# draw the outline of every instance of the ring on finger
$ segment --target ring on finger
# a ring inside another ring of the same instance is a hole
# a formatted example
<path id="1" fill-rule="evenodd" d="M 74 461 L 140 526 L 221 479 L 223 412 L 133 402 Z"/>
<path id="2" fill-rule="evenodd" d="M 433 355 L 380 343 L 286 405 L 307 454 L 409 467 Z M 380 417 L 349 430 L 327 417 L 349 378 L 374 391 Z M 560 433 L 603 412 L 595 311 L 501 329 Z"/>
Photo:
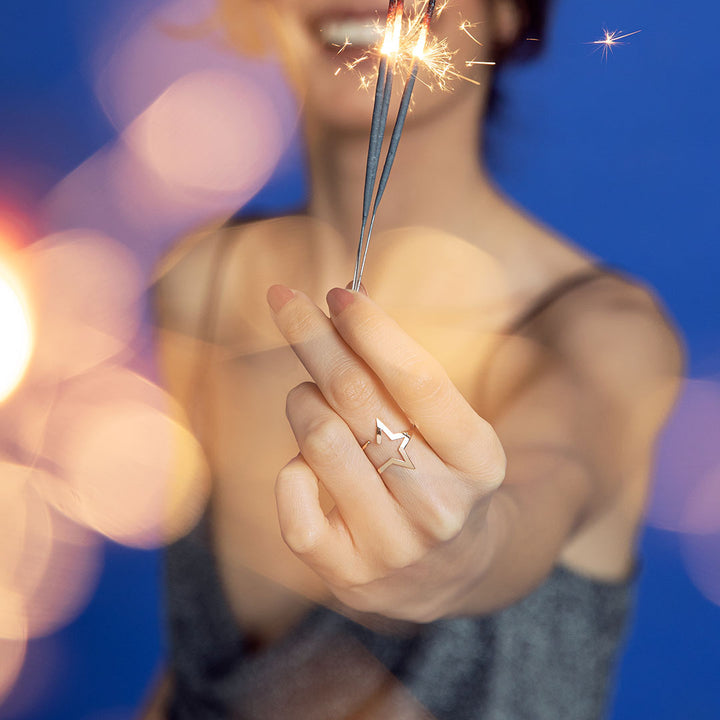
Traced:
<path id="1" fill-rule="evenodd" d="M 394 432 L 378 418 L 376 418 L 376 428 L 375 443 L 381 446 L 383 434 L 390 440 L 401 440 L 398 450 L 400 457 L 391 457 L 378 467 L 376 468 L 378 473 L 382 474 L 385 470 L 394 465 L 412 470 L 416 469 L 406 450 L 406 448 L 412 438 L 412 431 L 406 431 Z M 365 451 L 372 441 L 368 439 L 361 447 Z"/>

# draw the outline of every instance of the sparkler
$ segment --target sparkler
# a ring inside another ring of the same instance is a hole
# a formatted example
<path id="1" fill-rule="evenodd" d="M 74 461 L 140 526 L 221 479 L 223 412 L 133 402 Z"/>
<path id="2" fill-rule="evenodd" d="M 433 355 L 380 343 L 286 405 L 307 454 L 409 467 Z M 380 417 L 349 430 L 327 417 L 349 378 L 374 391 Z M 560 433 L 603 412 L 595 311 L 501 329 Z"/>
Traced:
<path id="1" fill-rule="evenodd" d="M 395 59 L 399 43 L 404 5 L 403 0 L 390 0 L 387 17 L 384 40 L 378 70 L 372 118 L 364 188 L 363 207 L 360 237 L 352 287 L 356 291 L 360 283 L 359 271 L 364 238 L 378 167 L 383 135 L 385 129 L 391 96 Z M 388 57 L 392 53 L 392 61 L 388 66 Z"/>
<path id="2" fill-rule="evenodd" d="M 447 78 L 456 77 L 478 84 L 477 80 L 463 76 L 455 70 L 451 61 L 454 53 L 448 49 L 446 41 L 428 37 L 430 23 L 435 12 L 436 0 L 427 0 L 423 11 L 410 18 L 408 28 L 403 39 L 404 0 L 390 0 L 378 66 L 365 177 L 360 235 L 351 287 L 355 291 L 359 290 L 378 208 L 383 196 L 395 158 L 410 105 L 421 61 L 430 72 L 441 89 L 445 88 Z M 375 187 L 392 92 L 393 80 L 399 59 L 410 62 L 408 73 L 379 182 Z M 602 47 L 603 57 L 623 40 L 640 32 L 639 30 L 624 34 L 617 30 L 611 32 L 605 29 L 603 38 L 589 43 Z M 459 27 L 478 47 L 483 45 L 472 33 L 473 24 L 464 20 Z M 495 61 L 473 59 L 465 62 L 466 67 L 477 65 L 495 65 Z M 353 68 L 361 61 L 368 59 L 366 55 L 347 66 Z M 447 4 L 447 0 L 438 6 L 437 15 L 441 13 Z M 361 78 L 364 88 L 369 84 L 366 78 Z M 538 38 L 526 38 L 527 41 L 538 41 Z"/>
<path id="3" fill-rule="evenodd" d="M 422 17 L 417 41 L 414 48 L 411 70 L 406 81 L 381 176 L 370 215 L 370 207 L 378 169 L 381 149 L 386 126 L 396 61 L 400 46 L 404 5 L 403 0 L 390 0 L 384 41 L 378 69 L 365 180 L 361 229 L 352 286 L 355 291 L 359 289 L 378 207 L 383 195 L 396 154 L 417 76 L 420 59 L 424 56 L 430 22 L 434 13 L 436 0 L 429 0 Z M 365 231 L 369 216 L 370 222 L 366 238 Z"/>

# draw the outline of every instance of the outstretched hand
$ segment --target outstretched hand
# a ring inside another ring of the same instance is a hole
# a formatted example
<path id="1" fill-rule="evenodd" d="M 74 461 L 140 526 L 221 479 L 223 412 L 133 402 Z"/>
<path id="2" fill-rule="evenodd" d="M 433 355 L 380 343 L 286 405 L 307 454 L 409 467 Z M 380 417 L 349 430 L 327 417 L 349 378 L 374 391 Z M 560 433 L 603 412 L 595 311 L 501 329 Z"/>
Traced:
<path id="1" fill-rule="evenodd" d="M 365 295 L 336 287 L 327 294 L 330 319 L 303 293 L 275 284 L 267 294 L 277 326 L 313 379 L 292 389 L 287 398 L 287 415 L 300 451 L 277 475 L 276 492 L 280 529 L 289 548 L 314 570 L 341 602 L 357 610 L 425 622 L 452 613 L 477 580 L 490 556 L 487 512 L 491 498 L 505 476 L 505 455 L 494 429 L 475 412 L 447 376 L 442 366 Z M 319 482 L 328 490 L 336 506 L 326 515 L 319 503 Z M 376 444 L 377 419 L 388 429 Z M 403 460 L 402 445 L 412 469 Z"/>

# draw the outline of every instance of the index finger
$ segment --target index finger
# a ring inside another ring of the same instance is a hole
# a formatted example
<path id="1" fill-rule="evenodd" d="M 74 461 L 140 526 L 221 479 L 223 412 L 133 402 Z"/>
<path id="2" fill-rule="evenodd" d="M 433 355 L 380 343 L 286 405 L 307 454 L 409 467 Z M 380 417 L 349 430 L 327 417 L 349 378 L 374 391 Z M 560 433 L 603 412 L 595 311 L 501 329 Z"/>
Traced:
<path id="1" fill-rule="evenodd" d="M 452 382 L 441 364 L 403 330 L 366 295 L 335 287 L 328 294 L 327 299 L 332 321 L 339 333 L 356 354 L 367 363 L 399 406 L 418 428 L 427 442 L 446 463 L 465 473 L 491 481 L 500 481 L 504 472 L 505 459 L 502 447 L 492 427 L 480 417 Z"/>

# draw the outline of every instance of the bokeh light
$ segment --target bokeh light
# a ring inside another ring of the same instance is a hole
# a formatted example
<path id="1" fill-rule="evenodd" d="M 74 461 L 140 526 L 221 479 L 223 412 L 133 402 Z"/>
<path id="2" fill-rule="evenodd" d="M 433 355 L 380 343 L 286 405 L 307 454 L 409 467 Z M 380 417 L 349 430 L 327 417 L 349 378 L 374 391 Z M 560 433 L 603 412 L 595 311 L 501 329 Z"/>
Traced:
<path id="1" fill-rule="evenodd" d="M 29 481 L 32 469 L 3 461 L 0 465 L 0 547 L 4 548 L 0 556 L 0 637 L 17 640 L 25 638 L 27 634 L 27 602 L 37 588 L 46 569 L 53 542 L 51 521 L 45 502 Z"/>
<path id="2" fill-rule="evenodd" d="M 44 453 L 58 469 L 63 483 L 44 488 L 46 496 L 55 507 L 74 520 L 118 542 L 135 547 L 155 547 L 171 541 L 184 533 L 197 521 L 207 499 L 209 476 L 202 450 L 184 421 L 181 410 L 170 396 L 151 382 L 124 368 L 99 368 L 67 389 L 58 400 L 49 423 Z"/>
<path id="3" fill-rule="evenodd" d="M 156 3 L 152 12 L 143 17 L 134 13 L 127 18 L 121 34 L 116 26 L 111 28 L 104 38 L 99 38 L 90 69 L 94 79 L 95 94 L 110 121 L 118 131 L 123 131 L 157 99 L 165 90 L 182 77 L 199 70 L 209 70 L 254 77 L 259 86 L 266 89 L 268 101 L 273 103 L 277 116 L 289 131 L 296 125 L 299 115 L 296 101 L 285 80 L 280 65 L 269 58 L 254 60 L 227 49 L 223 29 L 212 19 L 217 11 L 217 0 L 166 0 Z"/>
<path id="4" fill-rule="evenodd" d="M 687 571 L 694 584 L 707 600 L 720 606 L 720 532 L 708 534 L 685 534 L 681 536 L 681 545 Z M 717 515 L 718 508 L 717 504 L 712 507 Z"/>
<path id="5" fill-rule="evenodd" d="M 677 533 L 688 575 L 697 588 L 709 601 L 720 605 L 720 446 L 718 442 L 718 429 L 720 425 L 720 384 L 712 379 L 689 379 L 686 383 L 670 420 L 663 433 L 659 447 L 656 476 L 647 513 L 647 524 Z"/>
<path id="6" fill-rule="evenodd" d="M 720 446 L 718 442 L 718 429 L 720 425 L 720 384 L 711 380 L 691 379 L 686 382 L 670 419 L 661 436 L 656 463 L 657 470 L 645 520 L 652 526 L 677 532 L 696 533 L 720 532 Z"/>
<path id="7" fill-rule="evenodd" d="M 0 638 L 21 642 L 29 638 L 48 634 L 70 620 L 83 608 L 95 586 L 99 569 L 98 540 L 91 532 L 71 521 L 48 505 L 44 496 L 44 489 L 62 483 L 59 478 L 45 471 L 9 462 L 0 462 L 0 558 Z"/>
<path id="8" fill-rule="evenodd" d="M 105 361 L 123 354 L 139 326 L 138 302 L 144 289 L 139 267 L 131 252 L 115 241 L 98 233 L 87 230 L 74 230 L 50 236 L 33 244 L 23 253 L 32 285 L 31 290 L 37 317 L 37 345 L 30 372 L 37 378 L 54 381 L 78 375 Z"/>
<path id="9" fill-rule="evenodd" d="M 0 402 L 6 399 L 19 384 L 26 371 L 33 349 L 33 333 L 29 310 L 18 281 L 13 275 L 8 267 L 4 266 L 0 259 Z"/>
<path id="10" fill-rule="evenodd" d="M 173 83 L 125 132 L 125 140 L 138 156 L 171 188 L 202 194 L 230 193 L 244 197 L 251 195 L 266 181 L 284 149 L 283 130 L 266 92 L 247 77 L 220 71 L 200 71 L 189 74 Z"/>

